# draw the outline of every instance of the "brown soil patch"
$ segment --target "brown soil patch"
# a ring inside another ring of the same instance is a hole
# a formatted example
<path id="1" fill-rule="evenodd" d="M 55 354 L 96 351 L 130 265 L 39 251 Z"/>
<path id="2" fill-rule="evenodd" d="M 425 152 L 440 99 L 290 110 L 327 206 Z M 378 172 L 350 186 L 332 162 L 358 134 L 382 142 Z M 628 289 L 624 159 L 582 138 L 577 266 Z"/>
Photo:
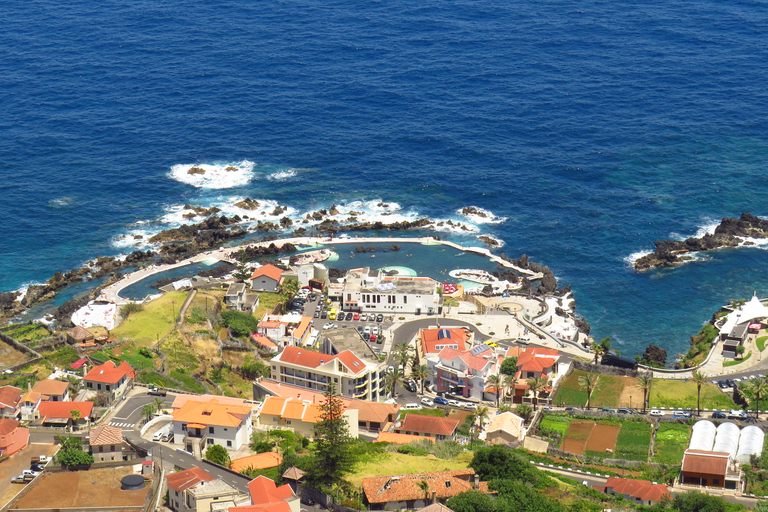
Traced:
<path id="1" fill-rule="evenodd" d="M 587 443 L 596 425 L 595 422 L 586 420 L 578 420 L 570 423 L 566 432 L 561 449 L 568 452 L 576 454 L 584 454 Z"/>
<path id="2" fill-rule="evenodd" d="M 194 352 L 199 356 L 201 361 L 207 361 L 211 362 L 215 359 L 219 359 L 218 343 L 213 339 L 206 339 L 190 336 L 189 338 Z"/>
<path id="3" fill-rule="evenodd" d="M 624 377 L 625 382 L 622 394 L 620 395 L 619 407 L 623 407 L 642 408 L 643 396 L 643 390 L 637 384 L 637 379 L 629 377 Z"/>
<path id="4" fill-rule="evenodd" d="M 120 489 L 122 477 L 132 473 L 132 466 L 122 466 L 124 467 L 55 473 L 45 473 L 34 481 L 30 486 L 34 486 L 13 505 L 12 509 L 21 508 L 90 508 L 122 506 L 141 508 L 149 491 L 149 486 L 137 491 L 124 491 Z"/>
<path id="5" fill-rule="evenodd" d="M 0 341 L 0 368 L 17 364 L 29 359 L 29 356 L 17 350 L 10 345 Z"/>
<path id="6" fill-rule="evenodd" d="M 596 425 L 591 434 L 586 444 L 586 450 L 605 453 L 609 449 L 611 454 L 615 448 L 616 443 L 620 430 L 620 426 L 614 425 Z"/>

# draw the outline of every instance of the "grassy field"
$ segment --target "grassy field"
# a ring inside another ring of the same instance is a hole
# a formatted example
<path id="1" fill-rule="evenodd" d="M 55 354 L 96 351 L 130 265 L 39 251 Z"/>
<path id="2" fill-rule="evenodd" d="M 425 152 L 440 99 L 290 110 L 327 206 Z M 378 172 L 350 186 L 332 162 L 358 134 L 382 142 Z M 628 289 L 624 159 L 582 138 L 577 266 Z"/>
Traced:
<path id="1" fill-rule="evenodd" d="M 148 384 L 152 384 L 163 387 L 172 388 L 177 388 L 178 384 L 162 375 L 154 371 L 142 371 L 138 373 L 137 381 Z"/>
<path id="2" fill-rule="evenodd" d="M 131 314 L 121 325 L 112 330 L 112 334 L 118 338 L 133 341 L 139 346 L 149 347 L 155 345 L 157 341 L 171 332 L 175 325 L 175 319 L 188 292 L 167 292 L 162 296 L 144 305 L 142 311 Z"/>
<path id="3" fill-rule="evenodd" d="M 30 356 L 17 350 L 11 346 L 1 341 L 0 342 L 0 368 L 2 368 L 24 362 L 25 361 L 30 358 Z"/>
<path id="4" fill-rule="evenodd" d="M 105 361 L 111 359 L 118 361 L 126 361 L 133 368 L 137 370 L 150 369 L 154 369 L 155 357 L 146 357 L 138 352 L 138 348 L 129 343 L 123 346 L 94 353 L 93 357 L 97 359 Z"/>
<path id="5" fill-rule="evenodd" d="M 253 315 L 258 319 L 262 319 L 265 313 L 271 313 L 276 305 L 280 302 L 280 294 L 272 292 L 259 292 L 259 305 Z"/>
<path id="6" fill-rule="evenodd" d="M 426 409 L 416 410 L 401 411 L 400 416 L 401 419 L 405 418 L 406 415 L 411 414 L 423 415 L 428 416 L 445 417 L 447 416 L 446 411 L 437 408 L 433 409 Z"/>
<path id="7" fill-rule="evenodd" d="M 551 431 L 558 432 L 563 437 L 564 437 L 569 425 L 575 419 L 569 416 L 547 414 L 542 419 L 540 423 L 539 428 L 546 431 Z"/>
<path id="8" fill-rule="evenodd" d="M 616 407 L 620 405 L 620 399 L 627 379 L 621 377 L 606 375 L 600 375 L 596 388 L 593 390 L 591 404 L 594 407 Z M 554 399 L 554 403 L 569 406 L 573 406 L 582 407 L 586 405 L 588 396 L 586 390 L 581 389 L 578 380 L 579 376 L 586 375 L 587 372 L 580 370 L 576 370 L 569 375 L 562 384 L 558 393 Z"/>
<path id="9" fill-rule="evenodd" d="M 688 408 L 697 408 L 697 391 L 696 384 L 691 381 L 685 381 L 654 379 L 650 395 L 649 407 Z M 721 392 L 716 385 L 709 382 L 701 387 L 701 409 L 727 409 L 736 408 L 733 400 Z"/>
<path id="10" fill-rule="evenodd" d="M 691 427 L 686 424 L 672 423 L 660 423 L 655 438 L 654 451 L 652 461 L 660 464 L 677 465 L 681 463 L 685 449 L 687 448 L 690 437 Z"/>
<path id="11" fill-rule="evenodd" d="M 363 478 L 367 478 L 379 476 L 453 470 L 468 468 L 473 453 L 466 451 L 455 460 L 448 460 L 438 459 L 434 455 L 420 456 L 409 455 L 393 452 L 387 452 L 365 462 L 356 464 L 353 472 L 346 476 L 346 480 L 356 486 L 360 486 Z"/>
<path id="12" fill-rule="evenodd" d="M 614 451 L 616 458 L 631 460 L 647 461 L 651 437 L 651 423 L 627 421 L 622 424 Z"/>

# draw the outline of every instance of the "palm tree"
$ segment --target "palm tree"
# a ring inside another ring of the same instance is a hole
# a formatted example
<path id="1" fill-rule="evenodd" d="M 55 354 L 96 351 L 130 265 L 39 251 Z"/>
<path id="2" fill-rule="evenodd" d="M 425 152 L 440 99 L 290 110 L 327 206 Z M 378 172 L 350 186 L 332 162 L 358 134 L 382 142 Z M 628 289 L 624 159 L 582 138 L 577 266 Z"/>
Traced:
<path id="1" fill-rule="evenodd" d="M 600 376 L 599 374 L 593 372 L 589 372 L 584 375 L 578 376 L 578 382 L 581 389 L 586 389 L 588 394 L 588 398 L 586 406 L 587 409 L 590 409 L 591 405 L 591 396 L 596 386 Z"/>
<path id="2" fill-rule="evenodd" d="M 478 421 L 479 430 L 482 430 L 483 426 L 488 420 L 490 416 L 490 411 L 488 407 L 482 406 L 477 408 L 474 414 L 474 419 Z"/>
<path id="3" fill-rule="evenodd" d="M 496 407 L 499 407 L 500 390 L 501 384 L 501 377 L 497 374 L 490 374 L 486 379 L 486 386 L 495 389 L 496 401 Z"/>
<path id="4" fill-rule="evenodd" d="M 528 421 L 531 417 L 533 413 L 533 408 L 528 404 L 522 403 L 517 406 L 515 410 L 516 414 L 521 417 L 524 421 Z"/>
<path id="5" fill-rule="evenodd" d="M 533 409 L 536 410 L 540 393 L 546 389 L 548 384 L 548 380 L 544 377 L 536 377 L 528 379 L 527 383 L 533 395 Z"/>
<path id="6" fill-rule="evenodd" d="M 651 372 L 647 372 L 640 375 L 637 380 L 638 385 L 642 389 L 643 393 L 643 403 L 642 412 L 645 413 L 648 406 L 649 396 L 650 390 L 652 386 L 653 382 L 653 375 Z"/>
<path id="7" fill-rule="evenodd" d="M 593 342 L 590 347 L 591 349 L 594 353 L 594 364 L 597 364 L 598 362 L 599 357 L 603 355 L 604 353 L 603 347 L 599 344 L 595 342 Z"/>
<path id="8" fill-rule="evenodd" d="M 425 480 L 427 479 L 422 479 L 421 481 L 417 483 L 417 485 L 423 493 L 424 495 L 424 501 L 426 505 L 430 497 L 430 492 L 429 483 Z"/>
<path id="9" fill-rule="evenodd" d="M 517 382 L 515 375 L 505 375 L 503 382 L 503 386 L 511 392 L 505 394 L 505 398 L 510 395 L 514 395 L 514 388 Z"/>
<path id="10" fill-rule="evenodd" d="M 147 422 L 149 422 L 152 418 L 155 412 L 155 407 L 151 404 L 147 404 L 142 407 L 142 414 Z"/>
<path id="11" fill-rule="evenodd" d="M 755 396 L 756 401 L 755 404 L 755 417 L 758 418 L 759 416 L 759 407 L 760 397 L 765 394 L 768 390 L 768 378 L 764 377 L 758 377 L 750 381 L 751 388 Z"/>
<path id="12" fill-rule="evenodd" d="M 395 398 L 396 394 L 396 388 L 398 384 L 402 384 L 404 379 L 404 375 L 399 368 L 394 368 L 392 372 L 386 374 L 385 379 L 385 384 L 386 388 L 389 388 L 392 394 L 392 398 Z"/>
<path id="13" fill-rule="evenodd" d="M 699 417 L 701 412 L 700 403 L 700 399 L 701 389 L 702 385 L 706 382 L 706 376 L 702 373 L 697 370 L 692 372 L 692 378 L 697 387 L 697 414 Z"/>
<path id="14" fill-rule="evenodd" d="M 406 352 L 396 352 L 393 356 L 398 368 L 405 374 L 406 365 L 410 359 L 410 355 Z"/>
<path id="15" fill-rule="evenodd" d="M 502 404 L 498 407 L 497 411 L 500 415 L 501 414 L 505 412 L 511 412 L 512 409 L 510 405 L 508 404 Z"/>
<path id="16" fill-rule="evenodd" d="M 424 381 L 434 374 L 434 370 L 426 365 L 422 364 L 412 368 L 411 377 L 415 379 L 420 382 L 421 386 L 421 394 L 425 393 L 424 392 Z"/>
<path id="17" fill-rule="evenodd" d="M 161 412 L 164 408 L 165 404 L 162 399 L 156 397 L 153 402 L 154 407 L 157 412 Z"/>

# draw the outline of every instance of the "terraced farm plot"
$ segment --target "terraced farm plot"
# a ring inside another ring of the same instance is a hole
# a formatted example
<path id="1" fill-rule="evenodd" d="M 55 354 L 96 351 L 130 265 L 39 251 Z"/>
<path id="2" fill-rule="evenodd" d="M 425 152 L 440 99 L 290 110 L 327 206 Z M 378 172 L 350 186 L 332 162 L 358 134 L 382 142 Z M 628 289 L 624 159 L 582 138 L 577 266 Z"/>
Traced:
<path id="1" fill-rule="evenodd" d="M 688 445 L 691 433 L 691 427 L 686 424 L 672 423 L 660 423 L 655 436 L 654 451 L 652 461 L 660 464 L 679 465 L 682 461 L 684 452 Z"/>
<path id="2" fill-rule="evenodd" d="M 622 423 L 614 451 L 615 458 L 630 460 L 647 461 L 651 441 L 652 427 L 650 423 L 628 421 Z"/>
<path id="3" fill-rule="evenodd" d="M 593 421 L 585 420 L 578 420 L 573 422 L 569 425 L 562 445 L 562 449 L 571 453 L 580 454 L 591 452 L 605 456 L 606 453 L 613 453 L 621 426 L 613 425 L 598 424 Z"/>
<path id="4" fill-rule="evenodd" d="M 4 368 L 10 366 L 23 362 L 30 358 L 30 356 L 17 350 L 12 346 L 0 341 L 0 368 Z"/>

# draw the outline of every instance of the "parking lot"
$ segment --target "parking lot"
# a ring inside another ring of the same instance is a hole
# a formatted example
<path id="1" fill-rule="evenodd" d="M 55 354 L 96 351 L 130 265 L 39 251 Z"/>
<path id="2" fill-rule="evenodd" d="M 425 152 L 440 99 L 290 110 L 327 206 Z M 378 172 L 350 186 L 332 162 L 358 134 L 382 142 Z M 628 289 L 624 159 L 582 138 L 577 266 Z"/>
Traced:
<path id="1" fill-rule="evenodd" d="M 43 455 L 52 456 L 57 452 L 58 446 L 51 444 L 32 444 L 11 457 L 0 465 L 0 508 L 4 505 L 23 488 L 25 484 L 12 484 L 11 479 L 20 474 L 24 469 L 30 469 L 30 461 L 31 457 Z"/>

